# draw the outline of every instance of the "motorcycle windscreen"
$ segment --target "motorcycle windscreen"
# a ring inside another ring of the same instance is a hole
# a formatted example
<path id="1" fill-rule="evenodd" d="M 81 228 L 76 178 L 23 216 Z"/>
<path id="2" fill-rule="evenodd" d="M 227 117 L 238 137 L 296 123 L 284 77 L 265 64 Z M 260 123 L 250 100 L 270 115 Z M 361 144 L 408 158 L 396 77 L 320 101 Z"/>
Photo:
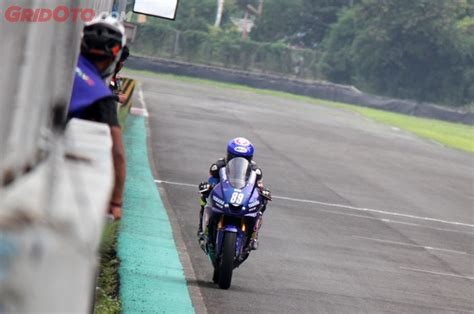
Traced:
<path id="1" fill-rule="evenodd" d="M 227 163 L 226 168 L 226 172 L 227 178 L 230 184 L 236 189 L 240 189 L 245 187 L 250 173 L 250 164 L 248 160 L 241 157 L 237 157 L 232 159 Z"/>

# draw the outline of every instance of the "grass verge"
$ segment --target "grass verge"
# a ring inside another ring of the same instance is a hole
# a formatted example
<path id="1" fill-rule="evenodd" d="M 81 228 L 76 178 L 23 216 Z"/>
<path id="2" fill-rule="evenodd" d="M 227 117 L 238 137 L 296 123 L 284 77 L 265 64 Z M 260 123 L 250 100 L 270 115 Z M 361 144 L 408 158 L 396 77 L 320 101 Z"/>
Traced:
<path id="1" fill-rule="evenodd" d="M 120 283 L 119 278 L 119 260 L 117 256 L 117 240 L 118 236 L 119 222 L 115 221 L 116 222 L 107 222 L 103 230 L 100 248 L 100 257 L 99 274 L 97 280 L 97 287 L 95 300 L 94 313 L 99 314 L 107 314 L 120 313 L 122 309 L 119 297 L 119 287 Z M 131 101 L 126 105 L 119 106 L 118 119 L 122 130 L 125 131 L 125 122 L 131 107 Z"/>
<path id="2" fill-rule="evenodd" d="M 474 127 L 467 125 L 431 119 L 416 117 L 379 110 L 351 105 L 338 104 L 333 105 L 352 110 L 376 121 L 394 126 L 411 132 L 423 138 L 427 138 L 438 142 L 446 146 L 457 149 L 469 152 L 474 153 Z"/>
<path id="3" fill-rule="evenodd" d="M 324 100 L 277 91 L 260 89 L 250 87 L 236 84 L 220 82 L 190 77 L 136 70 L 126 69 L 125 73 L 166 78 L 186 82 L 210 85 L 214 87 L 240 90 L 265 95 L 269 95 L 288 99 L 301 101 L 353 111 L 363 115 L 378 122 L 388 124 L 413 133 L 421 137 L 436 141 L 446 146 L 468 152 L 474 153 L 474 126 L 467 125 L 411 116 L 348 104 Z"/>
<path id="4" fill-rule="evenodd" d="M 130 106 L 121 106 L 119 109 L 118 113 L 118 117 L 119 123 L 122 128 L 123 131 L 125 131 L 125 121 L 128 115 L 130 110 Z"/>
<path id="5" fill-rule="evenodd" d="M 99 314 L 113 314 L 121 312 L 121 303 L 119 299 L 119 277 L 118 270 L 119 262 L 116 249 L 119 225 L 119 221 L 114 222 L 107 222 L 104 228 L 102 238 L 100 249 L 100 263 L 99 274 L 97 280 L 97 285 L 95 301 L 94 313 Z"/>

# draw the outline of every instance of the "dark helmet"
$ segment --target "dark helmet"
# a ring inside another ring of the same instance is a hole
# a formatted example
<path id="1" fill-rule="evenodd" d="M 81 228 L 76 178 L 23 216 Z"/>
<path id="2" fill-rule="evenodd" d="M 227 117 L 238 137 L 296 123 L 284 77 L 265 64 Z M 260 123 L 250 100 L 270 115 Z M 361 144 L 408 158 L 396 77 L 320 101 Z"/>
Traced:
<path id="1" fill-rule="evenodd" d="M 254 151 L 254 147 L 250 141 L 245 138 L 241 137 L 237 137 L 229 141 L 227 147 L 227 162 L 236 157 L 241 157 L 245 158 L 249 161 L 251 161 L 253 157 Z"/>
<path id="2" fill-rule="evenodd" d="M 117 59 L 120 57 L 120 53 L 126 42 L 125 30 L 117 15 L 104 12 L 89 22 L 85 24 L 81 46 L 81 53 L 92 58 L 100 59 L 109 58 Z"/>

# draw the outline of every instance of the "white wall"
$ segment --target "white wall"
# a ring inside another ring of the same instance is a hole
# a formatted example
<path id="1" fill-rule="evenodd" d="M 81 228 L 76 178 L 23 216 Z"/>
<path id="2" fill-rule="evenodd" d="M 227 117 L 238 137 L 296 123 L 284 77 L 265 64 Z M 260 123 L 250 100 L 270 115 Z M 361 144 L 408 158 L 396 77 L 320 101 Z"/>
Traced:
<path id="1" fill-rule="evenodd" d="M 104 211 L 108 203 L 113 181 L 110 132 L 107 126 L 91 122 L 77 121 L 70 123 L 66 132 L 53 134 L 51 119 L 54 106 L 66 109 L 70 99 L 74 71 L 79 49 L 80 35 L 83 25 L 82 21 L 60 23 L 53 21 L 40 23 L 10 22 L 5 18 L 6 11 L 13 5 L 25 8 L 55 8 L 61 5 L 107 11 L 111 8 L 112 0 L 8 0 L 0 1 L 0 41 L 2 45 L 0 63 L 0 313 L 72 312 L 83 313 L 89 311 L 95 286 L 94 279 L 97 263 L 97 251 L 104 219 Z M 4 184 L 7 178 L 14 179 L 9 185 Z"/>
<path id="2" fill-rule="evenodd" d="M 7 172 L 9 178 L 15 177 L 22 174 L 26 169 L 35 165 L 44 155 L 47 146 L 45 142 L 50 128 L 51 110 L 53 106 L 65 107 L 69 102 L 74 69 L 77 58 L 81 31 L 83 25 L 82 20 L 59 23 L 54 21 L 32 23 L 22 22 L 9 22 L 5 17 L 8 8 L 14 6 L 25 8 L 47 8 L 54 9 L 61 5 L 71 8 L 92 8 L 99 12 L 111 10 L 112 0 L 100 0 L 96 1 L 80 0 L 50 0 L 12 1 L 8 0 L 0 2 L 0 37 L 2 48 L 0 62 L 0 181 L 4 181 Z"/>

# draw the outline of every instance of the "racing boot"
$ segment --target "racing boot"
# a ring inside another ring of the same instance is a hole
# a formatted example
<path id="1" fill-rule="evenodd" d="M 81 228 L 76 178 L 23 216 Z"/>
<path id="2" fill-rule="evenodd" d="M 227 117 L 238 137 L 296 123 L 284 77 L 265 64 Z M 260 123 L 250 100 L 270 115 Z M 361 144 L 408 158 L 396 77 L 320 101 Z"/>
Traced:
<path id="1" fill-rule="evenodd" d="M 207 197 L 211 188 L 210 184 L 206 182 L 201 182 L 198 187 L 200 194 L 201 192 L 200 203 L 199 226 L 198 227 L 197 237 L 201 240 L 203 236 L 202 222 L 204 209 L 207 203 Z"/>
<path id="2" fill-rule="evenodd" d="M 203 201 L 201 198 L 201 208 L 199 216 L 199 224 L 197 234 L 198 242 L 201 248 L 205 253 L 206 251 L 206 236 L 203 231 L 202 224 L 203 215 L 205 203 L 203 205 Z"/>
<path id="3" fill-rule="evenodd" d="M 258 248 L 258 240 L 257 238 L 252 240 L 251 240 L 249 245 L 251 250 L 257 250 Z"/>
<path id="4" fill-rule="evenodd" d="M 199 216 L 199 223 L 198 227 L 197 236 L 200 240 L 201 237 L 203 237 L 203 233 L 202 224 L 203 214 L 204 208 L 202 205 L 201 208 Z"/>
<path id="5" fill-rule="evenodd" d="M 250 250 L 257 250 L 259 245 L 258 238 L 259 231 L 261 227 L 262 223 L 262 212 L 259 212 L 259 217 L 255 224 L 254 232 L 252 234 L 249 245 Z"/>

